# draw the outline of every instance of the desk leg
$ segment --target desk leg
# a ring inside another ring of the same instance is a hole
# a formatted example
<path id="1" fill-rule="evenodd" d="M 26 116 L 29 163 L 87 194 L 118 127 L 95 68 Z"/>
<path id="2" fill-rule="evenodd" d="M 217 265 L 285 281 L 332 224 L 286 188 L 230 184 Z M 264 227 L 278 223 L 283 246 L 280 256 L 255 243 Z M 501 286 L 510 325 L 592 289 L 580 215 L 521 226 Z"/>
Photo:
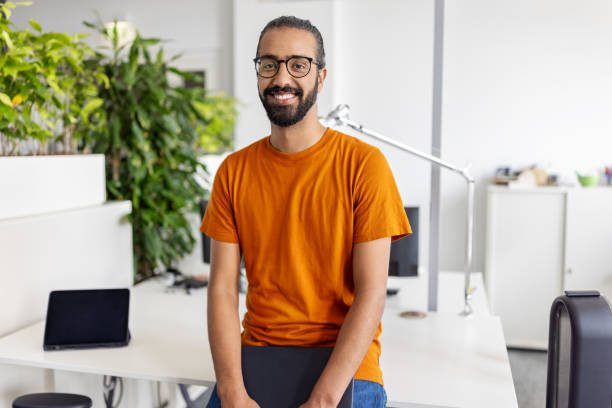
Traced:
<path id="1" fill-rule="evenodd" d="M 55 382 L 55 371 L 52 369 L 44 369 L 44 388 L 45 392 L 56 392 L 55 387 L 56 389 Z"/>

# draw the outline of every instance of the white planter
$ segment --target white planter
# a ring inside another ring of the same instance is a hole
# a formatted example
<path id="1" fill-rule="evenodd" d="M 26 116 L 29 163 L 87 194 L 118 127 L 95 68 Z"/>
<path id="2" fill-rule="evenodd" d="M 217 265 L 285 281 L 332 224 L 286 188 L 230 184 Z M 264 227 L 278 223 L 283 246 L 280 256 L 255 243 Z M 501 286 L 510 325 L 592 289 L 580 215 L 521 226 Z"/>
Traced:
<path id="1" fill-rule="evenodd" d="M 0 220 L 4 219 L 87 207 L 102 204 L 106 199 L 104 155 L 99 154 L 85 155 L 33 156 L 0 157 Z"/>

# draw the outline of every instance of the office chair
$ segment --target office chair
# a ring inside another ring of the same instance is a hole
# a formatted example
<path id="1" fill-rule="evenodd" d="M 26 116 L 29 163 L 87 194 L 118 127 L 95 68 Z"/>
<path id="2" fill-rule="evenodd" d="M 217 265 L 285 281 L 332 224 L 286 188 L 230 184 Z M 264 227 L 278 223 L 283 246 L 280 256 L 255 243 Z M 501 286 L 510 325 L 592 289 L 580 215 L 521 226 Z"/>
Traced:
<path id="1" fill-rule="evenodd" d="M 610 408 L 612 404 L 612 316 L 609 302 L 596 291 L 565 291 L 566 295 L 557 297 L 553 302 L 550 317 L 548 359 L 547 392 L 546 408 Z"/>
<path id="2" fill-rule="evenodd" d="M 92 400 L 88 397 L 82 395 L 62 393 L 37 393 L 20 396 L 12 402 L 12 408 L 88 408 L 92 407 Z"/>

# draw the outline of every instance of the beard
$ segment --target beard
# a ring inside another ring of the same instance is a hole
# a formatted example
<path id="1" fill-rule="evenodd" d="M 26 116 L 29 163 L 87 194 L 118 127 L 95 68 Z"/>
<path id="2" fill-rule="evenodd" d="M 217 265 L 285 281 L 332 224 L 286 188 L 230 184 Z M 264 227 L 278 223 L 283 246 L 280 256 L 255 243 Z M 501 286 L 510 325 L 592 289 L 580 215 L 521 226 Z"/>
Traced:
<path id="1" fill-rule="evenodd" d="M 285 87 L 275 86 L 265 89 L 262 95 L 258 94 L 270 121 L 274 124 L 281 127 L 289 127 L 301 121 L 317 100 L 318 76 L 316 76 L 315 85 L 308 94 L 304 96 L 303 90 L 286 86 Z M 283 105 L 277 105 L 268 102 L 267 96 L 278 92 L 290 92 L 295 94 L 298 99 L 298 105 L 293 112 L 293 106 Z"/>

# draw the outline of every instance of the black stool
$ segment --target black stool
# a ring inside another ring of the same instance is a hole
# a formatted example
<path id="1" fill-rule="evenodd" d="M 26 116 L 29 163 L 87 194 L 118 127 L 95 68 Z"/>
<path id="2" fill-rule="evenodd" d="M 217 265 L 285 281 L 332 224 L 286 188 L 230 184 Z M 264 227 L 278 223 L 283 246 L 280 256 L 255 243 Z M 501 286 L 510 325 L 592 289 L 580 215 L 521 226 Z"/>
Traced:
<path id="1" fill-rule="evenodd" d="M 35 394 L 29 394 L 18 397 L 12 404 L 12 408 L 88 408 L 92 407 L 92 400 L 88 397 L 76 394 L 56 393 L 37 393 Z"/>

